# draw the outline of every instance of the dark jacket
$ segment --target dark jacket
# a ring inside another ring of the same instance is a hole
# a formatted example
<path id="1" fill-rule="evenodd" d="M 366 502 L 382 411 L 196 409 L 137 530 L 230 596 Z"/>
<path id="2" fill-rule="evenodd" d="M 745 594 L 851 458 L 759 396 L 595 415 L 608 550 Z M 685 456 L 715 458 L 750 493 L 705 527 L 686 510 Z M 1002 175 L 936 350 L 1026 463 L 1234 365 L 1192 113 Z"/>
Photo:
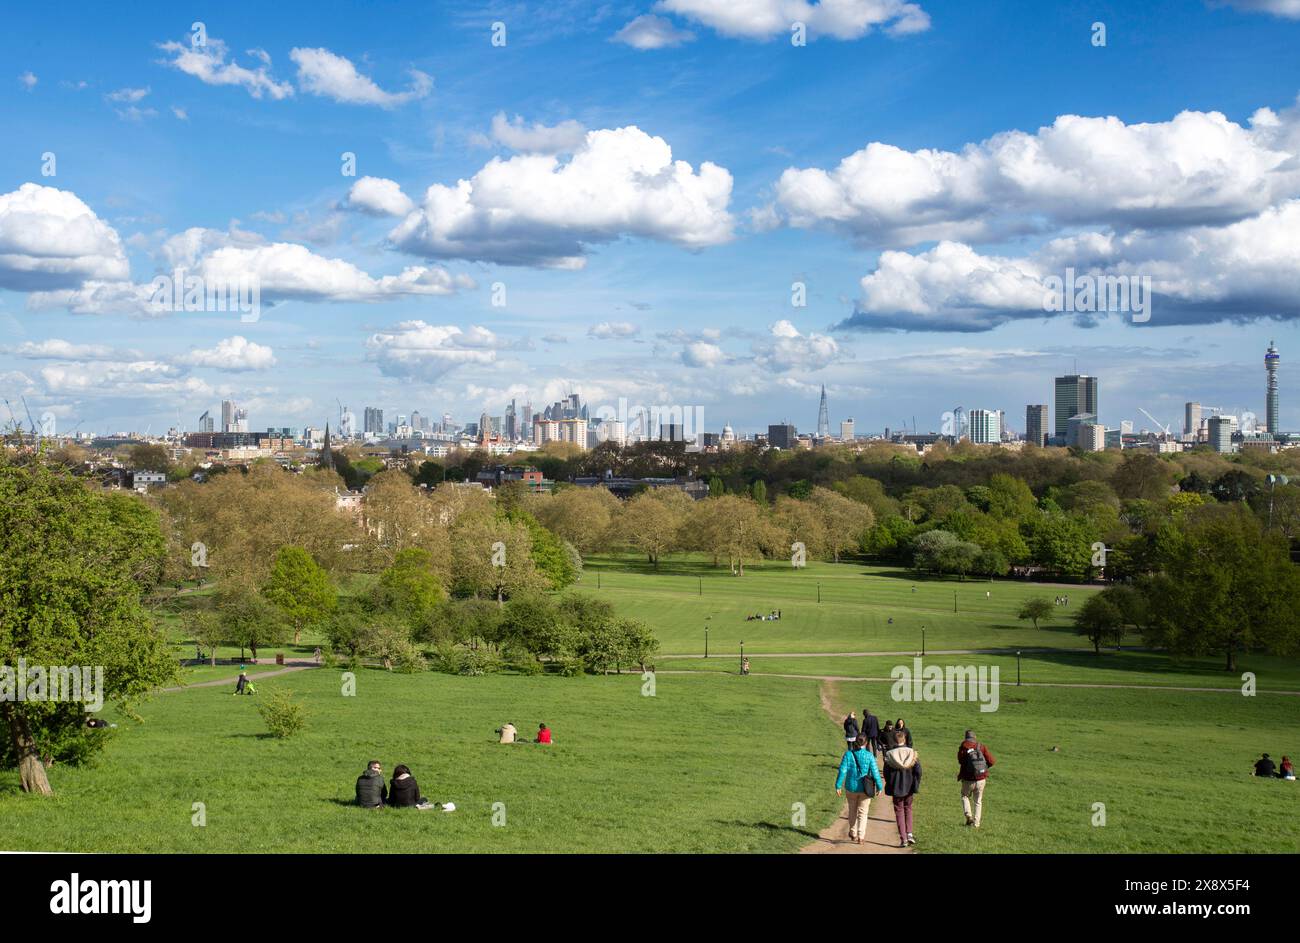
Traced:
<path id="1" fill-rule="evenodd" d="M 880 727 L 878 717 L 864 710 L 862 721 L 861 730 L 862 734 L 868 738 L 869 742 L 873 744 L 879 740 L 880 736 Z"/>
<path id="2" fill-rule="evenodd" d="M 852 717 L 846 717 L 843 724 L 846 739 L 855 739 L 859 734 L 860 730 L 856 718 Z"/>
<path id="3" fill-rule="evenodd" d="M 1267 758 L 1261 758 L 1255 765 L 1255 776 L 1274 777 L 1276 768 L 1272 760 Z"/>
<path id="4" fill-rule="evenodd" d="M 878 738 L 878 742 L 883 753 L 887 752 L 895 746 L 893 739 L 893 727 L 881 728 Z"/>
<path id="5" fill-rule="evenodd" d="M 382 773 L 368 768 L 358 779 L 356 785 L 356 800 L 358 805 L 369 808 L 383 806 L 388 797 L 388 792 L 385 786 Z"/>
<path id="6" fill-rule="evenodd" d="M 975 741 L 963 740 L 958 750 L 958 770 L 957 779 L 964 781 L 981 781 L 987 779 L 987 772 L 977 775 L 968 773 L 962 758 L 968 750 L 978 748 L 982 753 L 988 767 L 991 768 L 995 762 L 994 758 L 984 745 Z"/>
<path id="7" fill-rule="evenodd" d="M 909 747 L 913 747 L 913 738 L 911 728 L 905 726 L 897 726 L 894 728 L 895 732 L 902 730 L 905 734 L 905 745 Z"/>
<path id="8" fill-rule="evenodd" d="M 883 774 L 885 785 L 885 794 L 892 797 L 902 798 L 919 792 L 922 770 L 918 755 L 912 748 L 904 746 L 896 746 L 885 754 L 883 765 Z"/>
<path id="9" fill-rule="evenodd" d="M 409 775 L 404 778 L 393 778 L 390 784 L 388 804 L 395 807 L 415 807 L 419 802 L 420 794 L 418 785 L 413 775 Z"/>

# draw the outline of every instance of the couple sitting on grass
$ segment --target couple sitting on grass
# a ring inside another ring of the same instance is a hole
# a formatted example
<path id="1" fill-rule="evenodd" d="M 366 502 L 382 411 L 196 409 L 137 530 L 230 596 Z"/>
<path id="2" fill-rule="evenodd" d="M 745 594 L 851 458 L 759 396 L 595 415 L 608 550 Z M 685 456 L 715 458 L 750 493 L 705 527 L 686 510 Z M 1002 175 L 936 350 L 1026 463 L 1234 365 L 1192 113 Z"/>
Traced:
<path id="1" fill-rule="evenodd" d="M 1269 778 L 1279 778 L 1295 782 L 1296 776 L 1293 764 L 1289 756 L 1283 756 L 1280 766 L 1275 765 L 1268 753 L 1263 753 L 1261 759 L 1255 762 L 1254 776 Z"/>
<path id="2" fill-rule="evenodd" d="M 395 769 L 390 786 L 386 787 L 384 783 L 382 763 L 372 759 L 356 782 L 356 803 L 365 808 L 382 808 L 386 806 L 409 807 L 425 810 L 435 808 L 448 812 L 456 810 L 451 802 L 436 804 L 421 796 L 418 784 L 407 766 L 399 764 Z"/>
<path id="3" fill-rule="evenodd" d="M 507 722 L 501 728 L 497 728 L 494 732 L 499 736 L 499 743 L 530 742 L 519 738 L 517 728 L 513 723 Z M 540 723 L 535 742 L 539 744 L 548 744 L 552 742 L 550 730 L 545 723 Z"/>

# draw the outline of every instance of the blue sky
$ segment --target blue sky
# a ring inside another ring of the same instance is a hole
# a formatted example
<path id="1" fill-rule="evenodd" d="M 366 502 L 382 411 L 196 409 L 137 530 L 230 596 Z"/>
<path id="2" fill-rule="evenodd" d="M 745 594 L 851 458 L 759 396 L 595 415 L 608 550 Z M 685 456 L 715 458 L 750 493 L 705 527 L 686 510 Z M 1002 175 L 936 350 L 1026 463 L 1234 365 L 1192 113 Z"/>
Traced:
<path id="1" fill-rule="evenodd" d="M 180 12 L 171 4 L 12 8 L 0 46 L 5 142 L 0 149 L 0 393 L 70 427 L 103 431 L 187 426 L 226 397 L 248 406 L 252 428 L 323 423 L 337 414 L 337 403 L 473 419 L 513 397 L 541 406 L 572 388 L 593 404 L 703 404 L 707 426 L 752 431 L 784 418 L 811 429 L 824 382 L 834 422 L 853 416 L 860 432 L 915 423 L 936 430 L 951 407 L 1006 409 L 1010 426 L 1023 430 L 1025 403 L 1050 401 L 1052 376 L 1075 369 L 1100 376 L 1102 422 L 1147 424 L 1139 406 L 1177 427 L 1184 400 L 1263 413 L 1263 349 L 1275 338 L 1282 353 L 1282 426 L 1300 430 L 1300 398 L 1287 395 L 1300 305 L 1300 7 L 1296 0 L 1059 3 L 850 0 L 838 20 L 803 0 L 674 0 L 615 3 L 408 4 L 229 4 Z M 1037 285 L 1065 269 L 1154 279 L 1151 317 L 1047 315 Z M 159 312 L 144 304 L 152 278 L 183 263 L 190 273 L 256 275 L 263 295 L 258 321 L 219 312 Z M 808 43 L 792 45 L 788 23 L 802 16 Z M 791 305 L 792 283 L 806 284 L 807 305 Z M 341 174 L 343 153 L 355 154 L 355 177 Z M 203 22 L 206 43 L 194 46 L 191 23 Z M 494 23 L 505 24 L 505 45 L 492 45 Z"/>

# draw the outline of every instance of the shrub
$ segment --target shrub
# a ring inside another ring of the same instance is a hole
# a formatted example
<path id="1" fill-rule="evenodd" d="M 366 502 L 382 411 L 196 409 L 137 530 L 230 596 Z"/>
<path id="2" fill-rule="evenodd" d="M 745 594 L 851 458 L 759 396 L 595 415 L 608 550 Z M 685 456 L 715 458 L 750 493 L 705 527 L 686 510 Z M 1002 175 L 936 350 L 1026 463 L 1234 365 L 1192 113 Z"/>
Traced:
<path id="1" fill-rule="evenodd" d="M 501 662 L 498 656 L 484 648 L 463 650 L 460 655 L 459 665 L 457 673 L 463 676 L 480 676 L 497 672 L 501 669 Z"/>
<path id="2" fill-rule="evenodd" d="M 302 730 L 306 722 L 307 713 L 305 708 L 293 699 L 287 690 L 278 689 L 272 693 L 258 706 L 258 710 L 271 733 L 276 737 L 282 739 L 288 738 Z"/>

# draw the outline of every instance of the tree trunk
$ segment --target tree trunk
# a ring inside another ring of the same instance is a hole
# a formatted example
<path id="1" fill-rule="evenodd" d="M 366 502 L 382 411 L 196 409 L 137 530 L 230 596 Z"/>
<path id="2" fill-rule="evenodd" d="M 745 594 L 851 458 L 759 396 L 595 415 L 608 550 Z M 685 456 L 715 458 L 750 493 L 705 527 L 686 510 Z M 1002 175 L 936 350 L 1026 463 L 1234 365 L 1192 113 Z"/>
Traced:
<path id="1" fill-rule="evenodd" d="M 301 632 L 301 628 L 299 626 L 295 626 L 294 641 L 295 646 L 300 643 Z"/>
<path id="2" fill-rule="evenodd" d="M 1235 650 L 1231 645 L 1227 647 L 1226 654 L 1226 670 L 1233 673 L 1236 669 L 1235 658 Z"/>
<path id="3" fill-rule="evenodd" d="M 215 668 L 217 664 L 217 657 L 215 645 L 210 652 L 210 665 Z"/>
<path id="4" fill-rule="evenodd" d="M 45 768 L 40 759 L 26 719 L 18 708 L 7 701 L 0 705 L 9 730 L 11 739 L 18 762 L 22 791 L 48 796 L 53 794 L 46 775 Z"/>

